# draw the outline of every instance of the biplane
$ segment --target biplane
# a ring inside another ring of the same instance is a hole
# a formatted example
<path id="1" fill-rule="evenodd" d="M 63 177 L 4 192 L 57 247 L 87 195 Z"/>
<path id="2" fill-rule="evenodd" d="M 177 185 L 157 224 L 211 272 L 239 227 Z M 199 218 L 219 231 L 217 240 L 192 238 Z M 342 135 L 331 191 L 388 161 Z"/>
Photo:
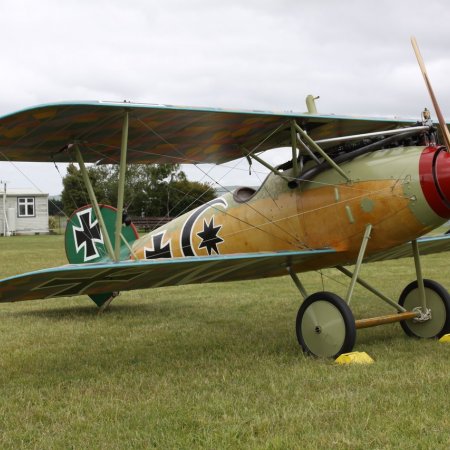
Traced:
<path id="1" fill-rule="evenodd" d="M 0 301 L 5 302 L 87 295 L 103 310 L 120 291 L 185 284 L 254 279 L 290 275 L 303 300 L 296 319 L 296 334 L 302 349 L 309 354 L 324 357 L 334 357 L 353 350 L 357 329 L 398 321 L 407 335 L 423 338 L 436 338 L 450 331 L 450 297 L 446 289 L 434 281 L 423 278 L 420 255 L 450 250 L 450 236 L 423 237 L 450 218 L 450 138 L 418 50 L 414 42 L 417 57 L 439 121 L 439 129 L 425 110 L 419 121 L 317 114 L 312 96 L 307 97 L 308 113 L 282 113 L 182 107 L 154 104 L 86 102 L 46 104 L 0 118 L 0 156 L 10 161 L 63 162 L 78 161 L 91 203 L 75 211 L 68 221 L 65 244 L 69 264 L 6 278 L 0 281 Z M 182 215 L 142 237 L 127 219 L 124 209 L 124 189 L 127 164 L 204 163 L 224 164 L 242 157 L 262 163 L 271 171 L 259 188 L 241 187 Z M 406 286 L 396 302 L 360 277 L 363 263 L 408 257 L 415 266 L 417 279 Z M 115 208 L 98 203 L 87 172 L 86 163 L 119 164 L 118 202 Z M 345 299 L 326 291 L 307 292 L 298 274 L 323 268 L 335 268 L 349 278 Z M 393 308 L 393 314 L 356 320 L 349 306 L 357 283 Z M 264 151 L 283 147 L 291 148 L 291 156 L 286 163 L 274 167 L 264 160 Z"/>

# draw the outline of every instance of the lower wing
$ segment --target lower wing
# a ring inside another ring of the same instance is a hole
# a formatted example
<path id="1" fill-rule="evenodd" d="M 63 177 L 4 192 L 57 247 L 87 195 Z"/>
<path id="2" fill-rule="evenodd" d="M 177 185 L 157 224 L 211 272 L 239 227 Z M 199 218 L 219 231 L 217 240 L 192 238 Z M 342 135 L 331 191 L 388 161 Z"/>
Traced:
<path id="1" fill-rule="evenodd" d="M 84 264 L 80 265 L 76 264 L 41 270 L 11 277 L 0 281 L 0 302 L 7 302 L 81 295 L 85 294 L 93 296 L 107 292 L 122 291 L 185 284 L 245 280 L 284 275 L 290 266 L 297 273 L 321 267 L 331 267 L 330 263 L 336 255 L 336 251 L 332 249 L 319 249 L 317 250 L 251 253 L 187 258 L 181 258 Z M 419 249 L 422 255 L 450 251 L 450 235 L 418 239 Z M 413 256 L 411 243 L 406 243 L 397 247 L 374 254 L 365 258 L 363 262 L 373 262 Z"/>
<path id="2" fill-rule="evenodd" d="M 129 261 L 86 264 L 74 264 L 27 273 L 5 279 L 0 281 L 0 302 L 9 302 L 86 294 L 90 296 L 106 292 L 123 291 L 184 284 L 244 280 L 283 275 L 287 273 L 287 268 L 291 267 L 295 271 L 306 271 L 309 266 L 314 267 L 328 255 L 336 254 L 335 250 L 328 249 L 318 250 L 274 252 L 209 256 L 203 257 Z"/>
<path id="3" fill-rule="evenodd" d="M 424 237 L 417 240 L 420 254 L 422 255 L 426 255 L 450 251 L 450 235 L 444 235 L 429 237 Z M 407 257 L 412 257 L 413 255 L 411 242 L 408 242 L 401 245 L 369 256 L 364 259 L 364 262 L 372 262 L 397 259 Z"/>

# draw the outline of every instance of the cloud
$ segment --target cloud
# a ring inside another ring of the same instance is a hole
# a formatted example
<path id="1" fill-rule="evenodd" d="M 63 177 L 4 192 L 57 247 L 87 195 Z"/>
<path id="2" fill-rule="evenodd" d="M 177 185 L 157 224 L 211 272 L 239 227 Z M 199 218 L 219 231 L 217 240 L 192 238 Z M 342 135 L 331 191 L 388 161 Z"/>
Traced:
<path id="1" fill-rule="evenodd" d="M 416 35 L 442 108 L 450 114 L 450 90 L 447 86 L 447 75 L 450 70 L 450 55 L 447 44 L 450 40 L 450 12 L 444 0 L 417 1 L 323 0 L 316 2 L 292 0 L 253 0 L 241 1 L 195 0 L 188 2 L 180 0 L 80 1 L 42 0 L 38 2 L 23 0 L 1 0 L 0 5 L 0 37 L 2 44 L 2 70 L 0 74 L 0 115 L 35 104 L 66 100 L 116 100 L 253 109 L 305 111 L 304 97 L 308 94 L 320 95 L 319 111 L 344 114 L 381 115 L 418 117 L 424 106 L 431 106 L 409 42 L 410 35 Z M 60 190 L 59 177 L 52 173 L 48 191 Z M 7 170 L 1 163 L 0 172 Z"/>

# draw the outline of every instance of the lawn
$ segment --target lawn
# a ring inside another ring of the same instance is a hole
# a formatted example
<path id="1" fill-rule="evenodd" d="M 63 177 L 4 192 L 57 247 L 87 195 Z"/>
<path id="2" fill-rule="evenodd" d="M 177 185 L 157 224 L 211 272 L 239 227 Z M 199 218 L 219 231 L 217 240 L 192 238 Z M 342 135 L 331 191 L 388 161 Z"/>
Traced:
<path id="1" fill-rule="evenodd" d="M 88 298 L 78 297 L 0 305 L 1 356 L 0 361 L 0 448 L 68 449 L 181 448 L 233 449 L 237 448 L 300 449 L 356 448 L 448 449 L 450 445 L 450 344 L 407 338 L 397 323 L 358 332 L 355 350 L 365 351 L 375 359 L 375 364 L 366 366 L 339 366 L 330 361 L 304 357 L 295 338 L 294 324 L 300 298 L 289 277 L 256 281 L 177 287 L 123 293 L 102 316 L 97 315 L 95 306 Z M 65 263 L 62 235 L 0 238 L 0 274 L 1 278 L 21 272 Z M 414 278 L 413 262 L 408 259 L 364 266 L 360 275 L 396 299 L 404 286 Z M 325 289 L 344 295 L 348 281 L 334 270 L 302 275 L 302 280 L 309 292 Z M 357 286 L 352 306 L 356 317 L 364 317 L 392 310 Z M 424 275 L 449 286 L 448 254 L 423 258 Z"/>

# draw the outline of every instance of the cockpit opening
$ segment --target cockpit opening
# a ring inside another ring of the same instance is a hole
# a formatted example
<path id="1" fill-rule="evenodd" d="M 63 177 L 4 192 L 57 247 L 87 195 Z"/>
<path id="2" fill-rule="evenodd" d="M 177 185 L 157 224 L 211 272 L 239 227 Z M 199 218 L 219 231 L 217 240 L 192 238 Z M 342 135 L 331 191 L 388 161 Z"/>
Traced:
<path id="1" fill-rule="evenodd" d="M 238 187 L 233 193 L 233 197 L 235 201 L 241 203 L 246 202 L 254 196 L 257 191 L 257 190 L 251 187 Z"/>

